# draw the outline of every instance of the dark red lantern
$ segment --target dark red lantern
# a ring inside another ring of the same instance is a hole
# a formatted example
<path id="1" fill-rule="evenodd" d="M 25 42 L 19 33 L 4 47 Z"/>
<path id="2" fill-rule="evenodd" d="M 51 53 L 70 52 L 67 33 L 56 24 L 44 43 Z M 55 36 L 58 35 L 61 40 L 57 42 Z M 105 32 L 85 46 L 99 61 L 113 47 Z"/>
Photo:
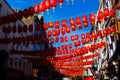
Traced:
<path id="1" fill-rule="evenodd" d="M 62 37 L 60 37 L 60 42 L 64 42 L 64 38 Z"/>
<path id="2" fill-rule="evenodd" d="M 56 33 L 59 37 L 60 33 L 60 29 L 56 29 Z"/>
<path id="3" fill-rule="evenodd" d="M 46 9 L 45 2 L 41 2 L 39 5 L 39 11 L 43 13 L 42 14 L 44 13 L 45 9 Z"/>
<path id="4" fill-rule="evenodd" d="M 28 12 L 29 14 L 29 10 L 28 9 L 24 9 L 24 12 L 23 10 L 24 13 L 23 12 L 24 16 L 26 19 L 29 15 Z"/>
<path id="5" fill-rule="evenodd" d="M 36 4 L 34 6 L 34 11 L 37 15 L 39 11 L 39 6 L 40 5 Z"/>
<path id="6" fill-rule="evenodd" d="M 29 11 L 30 16 L 33 16 L 34 12 L 34 8 L 32 6 L 31 8 L 30 6 Z"/>
<path id="7" fill-rule="evenodd" d="M 32 32 L 33 32 L 33 25 L 31 23 L 29 26 L 29 31 Z"/>
<path id="8" fill-rule="evenodd" d="M 108 20 L 109 16 L 109 10 L 110 9 L 106 8 L 104 10 L 104 19 L 107 20 Z"/>
<path id="9" fill-rule="evenodd" d="M 70 24 L 71 26 L 75 24 L 74 22 L 74 18 L 70 18 Z"/>
<path id="10" fill-rule="evenodd" d="M 104 15 L 102 11 L 99 11 L 98 14 L 97 18 L 99 23 L 101 23 L 104 17 Z"/>
<path id="11" fill-rule="evenodd" d="M 61 24 L 57 21 L 55 21 L 55 28 L 58 29 L 59 29 L 60 25 Z"/>
<path id="12" fill-rule="evenodd" d="M 48 30 L 48 25 L 45 23 L 43 23 L 43 28 L 44 30 Z"/>
<path id="13" fill-rule="evenodd" d="M 93 14 L 90 14 L 90 22 L 92 26 L 95 26 L 95 21 L 96 17 L 95 14 L 91 13 Z"/>
<path id="14" fill-rule="evenodd" d="M 12 28 L 12 32 L 15 33 L 16 31 L 16 26 L 13 26 Z"/>
<path id="15" fill-rule="evenodd" d="M 55 38 L 56 35 L 56 30 L 53 30 L 52 33 Z"/>
<path id="16" fill-rule="evenodd" d="M 23 32 L 25 32 L 26 34 L 27 30 L 27 25 L 24 25 L 23 28 Z"/>
<path id="17" fill-rule="evenodd" d="M 84 26 L 87 27 L 88 27 L 88 18 L 85 14 L 82 18 Z"/>
<path id="18" fill-rule="evenodd" d="M 85 45 L 86 41 L 85 39 L 82 39 L 82 44 Z"/>
<path id="19" fill-rule="evenodd" d="M 57 35 L 55 38 L 55 42 L 57 42 L 58 44 L 59 38 Z"/>
<path id="20" fill-rule="evenodd" d="M 115 10 L 113 9 L 111 9 L 109 14 L 113 21 L 115 18 Z"/>
<path id="21" fill-rule="evenodd" d="M 40 29 L 40 23 L 37 23 L 36 26 L 36 31 L 39 31 Z"/>
<path id="22" fill-rule="evenodd" d="M 72 48 L 72 44 L 70 42 L 69 46 L 70 50 Z"/>
<path id="23" fill-rule="evenodd" d="M 51 37 L 52 33 L 51 31 L 48 31 L 48 37 Z"/>
<path id="24" fill-rule="evenodd" d="M 22 31 L 22 26 L 20 25 L 18 25 L 18 33 L 21 33 Z"/>
<path id="25" fill-rule="evenodd" d="M 86 38 L 90 38 L 90 32 L 87 32 L 86 34 Z"/>

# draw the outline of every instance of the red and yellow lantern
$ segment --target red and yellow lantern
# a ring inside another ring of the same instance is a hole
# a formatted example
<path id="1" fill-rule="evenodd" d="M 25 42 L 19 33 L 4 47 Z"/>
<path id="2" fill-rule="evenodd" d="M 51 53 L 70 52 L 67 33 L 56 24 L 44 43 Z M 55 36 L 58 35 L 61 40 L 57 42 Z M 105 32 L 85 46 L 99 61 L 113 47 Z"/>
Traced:
<path id="1" fill-rule="evenodd" d="M 67 21 L 66 20 L 62 20 L 62 27 L 66 27 L 67 23 Z"/>
<path id="2" fill-rule="evenodd" d="M 90 14 L 90 22 L 92 26 L 95 26 L 95 21 L 96 17 L 95 14 L 91 13 L 93 14 Z"/>
<path id="3" fill-rule="evenodd" d="M 84 26 L 87 27 L 88 27 L 88 18 L 85 14 L 82 18 Z"/>
<path id="4" fill-rule="evenodd" d="M 57 21 L 55 21 L 55 28 L 58 29 L 59 29 L 60 25 L 61 24 Z"/>
<path id="5" fill-rule="evenodd" d="M 40 5 L 36 4 L 34 6 L 34 11 L 37 15 L 39 11 L 39 6 Z"/>
<path id="6" fill-rule="evenodd" d="M 99 11 L 98 14 L 97 18 L 99 23 L 101 23 L 103 21 L 104 15 L 102 11 Z"/>
<path id="7" fill-rule="evenodd" d="M 110 9 L 106 8 L 104 10 L 104 19 L 107 20 L 108 20 L 109 16 L 109 10 Z"/>
<path id="8" fill-rule="evenodd" d="M 46 8 L 45 2 L 41 2 L 39 5 L 39 11 L 43 14 Z"/>
<path id="9" fill-rule="evenodd" d="M 53 12 L 56 6 L 57 1 L 55 0 L 50 0 L 50 5 L 52 6 Z"/>

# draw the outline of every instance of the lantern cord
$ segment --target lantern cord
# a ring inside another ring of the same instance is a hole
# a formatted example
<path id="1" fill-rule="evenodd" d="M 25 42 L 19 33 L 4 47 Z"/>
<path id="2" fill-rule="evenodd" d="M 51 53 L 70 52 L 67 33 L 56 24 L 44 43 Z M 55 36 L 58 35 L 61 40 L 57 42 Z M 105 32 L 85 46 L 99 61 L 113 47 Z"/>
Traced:
<path id="1" fill-rule="evenodd" d="M 53 21 L 53 22 L 57 20 L 61 20 L 65 19 L 74 18 L 78 16 L 81 16 L 86 15 L 92 13 L 97 14 L 97 10 L 95 10 L 91 12 L 84 13 L 77 15 L 67 17 L 56 19 L 49 20 L 45 21 L 46 23 L 52 21 Z M 48 19 L 48 18 L 47 17 L 47 19 Z"/>

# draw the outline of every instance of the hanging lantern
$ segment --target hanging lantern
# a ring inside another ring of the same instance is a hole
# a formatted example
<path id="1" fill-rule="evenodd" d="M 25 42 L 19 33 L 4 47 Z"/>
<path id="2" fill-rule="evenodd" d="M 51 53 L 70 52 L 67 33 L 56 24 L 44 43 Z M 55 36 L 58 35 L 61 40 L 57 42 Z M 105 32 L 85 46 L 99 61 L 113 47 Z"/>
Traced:
<path id="1" fill-rule="evenodd" d="M 13 26 L 12 28 L 12 32 L 15 33 L 16 31 L 16 26 Z"/>
<path id="2" fill-rule="evenodd" d="M 53 30 L 52 33 L 55 38 L 56 35 L 56 30 Z"/>
<path id="3" fill-rule="evenodd" d="M 109 10 L 110 9 L 106 8 L 104 10 L 104 19 L 107 21 L 109 17 Z"/>
<path id="4" fill-rule="evenodd" d="M 59 29 L 60 25 L 58 21 L 55 21 L 55 28 L 58 29 Z"/>
<path id="5" fill-rule="evenodd" d="M 74 25 L 76 24 L 72 25 L 72 31 L 75 31 L 76 29 L 76 25 Z"/>
<path id="6" fill-rule="evenodd" d="M 72 44 L 70 42 L 69 46 L 70 50 L 72 48 Z"/>
<path id="7" fill-rule="evenodd" d="M 70 33 L 70 26 L 67 26 L 66 29 L 66 33 Z"/>
<path id="8" fill-rule="evenodd" d="M 26 34 L 27 30 L 27 25 L 24 25 L 23 28 L 23 32 L 25 32 Z"/>
<path id="9" fill-rule="evenodd" d="M 77 42 L 77 46 L 80 46 L 80 42 L 81 43 L 79 39 Z"/>
<path id="10" fill-rule="evenodd" d="M 111 9 L 109 14 L 113 21 L 115 18 L 115 10 L 113 9 Z"/>
<path id="11" fill-rule="evenodd" d="M 74 41 L 74 36 L 72 34 L 71 39 L 71 41 Z"/>
<path id="12" fill-rule="evenodd" d="M 40 23 L 37 23 L 36 26 L 36 31 L 39 31 L 40 29 Z"/>
<path id="13" fill-rule="evenodd" d="M 24 17 L 27 18 L 29 15 L 29 10 L 28 9 L 24 9 L 23 12 Z"/>
<path id="14" fill-rule="evenodd" d="M 29 31 L 32 32 L 33 32 L 33 25 L 31 23 L 29 26 Z"/>
<path id="15" fill-rule="evenodd" d="M 60 3 L 60 8 L 62 8 L 62 3 L 63 5 L 64 0 L 58 0 L 59 5 Z"/>
<path id="16" fill-rule="evenodd" d="M 82 24 L 80 20 L 80 17 L 76 17 L 76 23 L 78 27 L 78 29 L 82 29 Z"/>
<path id="17" fill-rule="evenodd" d="M 50 6 L 50 0 L 45 0 L 45 5 L 47 12 L 49 12 Z"/>
<path id="18" fill-rule="evenodd" d="M 51 31 L 48 31 L 48 37 L 51 37 L 52 33 Z"/>
<path id="19" fill-rule="evenodd" d="M 39 11 L 39 6 L 40 5 L 36 4 L 34 6 L 34 11 L 37 15 Z"/>
<path id="20" fill-rule="evenodd" d="M 64 35 L 66 30 L 64 29 L 66 28 L 62 28 L 62 35 Z"/>
<path id="21" fill-rule="evenodd" d="M 53 28 L 54 24 L 53 22 L 48 22 L 48 26 L 49 28 Z"/>
<path id="22" fill-rule="evenodd" d="M 55 42 L 57 42 L 58 44 L 59 39 L 57 35 L 55 38 Z"/>
<path id="23" fill-rule="evenodd" d="M 11 31 L 11 26 L 8 26 L 7 28 L 7 32 L 10 33 Z"/>
<path id="24" fill-rule="evenodd" d="M 68 36 L 65 36 L 65 42 L 68 42 Z"/>
<path id="25" fill-rule="evenodd" d="M 76 48 L 77 46 L 77 42 L 75 40 L 74 45 Z"/>
<path id="26" fill-rule="evenodd" d="M 59 37 L 60 33 L 60 29 L 56 29 L 56 33 Z"/>
<path id="27" fill-rule="evenodd" d="M 21 33 L 22 32 L 22 28 L 19 24 L 18 29 L 18 33 Z"/>
<path id="28" fill-rule="evenodd" d="M 90 36 L 90 42 L 93 42 L 93 38 L 94 37 Z"/>
<path id="29" fill-rule="evenodd" d="M 82 18 L 84 26 L 87 27 L 88 27 L 88 19 L 86 15 L 85 14 Z"/>
<path id="30" fill-rule="evenodd" d="M 48 25 L 45 23 L 43 23 L 43 28 L 44 30 L 48 30 Z"/>
<path id="31" fill-rule="evenodd" d="M 82 39 L 82 44 L 85 45 L 86 41 L 85 39 Z"/>
<path id="32" fill-rule="evenodd" d="M 102 11 L 99 11 L 98 14 L 97 18 L 99 23 L 101 23 L 104 17 L 104 15 Z"/>
<path id="33" fill-rule="evenodd" d="M 61 47 L 61 48 L 64 52 L 65 47 L 63 44 Z"/>
<path id="34" fill-rule="evenodd" d="M 86 38 L 90 38 L 90 32 L 87 32 L 86 34 Z"/>
<path id="35" fill-rule="evenodd" d="M 98 35 L 101 39 L 102 37 L 102 31 L 100 30 L 98 30 Z"/>
<path id="36" fill-rule="evenodd" d="M 43 14 L 46 8 L 45 2 L 40 2 L 39 7 L 39 11 Z"/>
<path id="37" fill-rule="evenodd" d="M 66 20 L 62 20 L 62 27 L 66 27 L 67 23 L 67 21 Z"/>
<path id="38" fill-rule="evenodd" d="M 60 37 L 60 42 L 64 42 L 64 38 L 62 37 Z"/>
<path id="39" fill-rule="evenodd" d="M 68 45 L 66 43 L 65 48 L 67 51 L 68 49 Z"/>
<path id="40" fill-rule="evenodd" d="M 78 25 L 78 28 L 79 30 L 82 29 L 82 23 Z"/>
<path id="41" fill-rule="evenodd" d="M 57 49 L 57 51 L 60 51 L 60 46 L 58 46 Z"/>
<path id="42" fill-rule="evenodd" d="M 30 6 L 29 11 L 30 16 L 33 16 L 34 12 L 34 8 L 32 6 L 31 8 Z"/>
<path id="43" fill-rule="evenodd" d="M 110 29 L 109 27 L 107 30 L 107 35 L 113 34 L 112 33 Z"/>
<path id="44" fill-rule="evenodd" d="M 74 38 L 76 39 L 74 40 L 78 40 L 78 34 L 76 34 Z"/>
<path id="45" fill-rule="evenodd" d="M 111 33 L 114 34 L 115 32 L 114 26 L 111 26 L 110 29 Z"/>
<path id="46" fill-rule="evenodd" d="M 20 11 L 16 14 L 18 15 L 18 19 L 21 20 L 23 17 L 23 11 Z M 34 7 L 33 9 L 33 14 L 34 12 Z M 12 18 L 12 17 L 11 16 L 11 18 Z M 10 20 L 11 20 L 11 19 L 10 18 Z"/>
<path id="47" fill-rule="evenodd" d="M 95 32 L 93 30 L 92 34 L 93 40 L 96 40 L 97 38 L 97 36 Z"/>
<path id="48" fill-rule="evenodd" d="M 91 13 L 93 14 L 90 14 L 90 22 L 92 26 L 95 26 L 95 21 L 96 17 L 95 14 Z"/>
<path id="49" fill-rule="evenodd" d="M 50 3 L 52 7 L 53 10 L 53 12 L 56 6 L 57 1 L 55 0 L 50 0 Z"/>
<path id="50" fill-rule="evenodd" d="M 81 34 L 81 38 L 84 39 L 85 39 L 85 34 Z"/>
<path id="51" fill-rule="evenodd" d="M 104 29 L 103 32 L 105 38 L 107 35 L 107 29 Z"/>
<path id="52" fill-rule="evenodd" d="M 70 18 L 70 24 L 71 26 L 74 25 L 74 18 Z"/>

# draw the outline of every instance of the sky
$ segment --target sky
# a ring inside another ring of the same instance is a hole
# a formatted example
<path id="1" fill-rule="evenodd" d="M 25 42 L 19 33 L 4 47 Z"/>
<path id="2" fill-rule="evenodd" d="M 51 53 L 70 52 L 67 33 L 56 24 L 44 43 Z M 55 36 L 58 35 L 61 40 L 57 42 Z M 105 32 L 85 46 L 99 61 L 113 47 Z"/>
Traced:
<path id="1" fill-rule="evenodd" d="M 97 11 L 99 6 L 99 0 L 74 0 L 74 4 L 72 6 L 71 0 L 69 0 L 69 6 L 66 1 L 67 0 L 64 0 L 64 2 L 62 6 L 62 8 L 60 8 L 59 3 L 57 6 L 55 10 L 55 11 L 54 13 L 52 9 L 50 9 L 49 14 L 46 12 L 44 14 L 44 22 L 46 22 L 58 20 L 60 22 L 63 20 L 61 19 L 66 19 L 68 24 L 66 25 L 69 25 L 69 20 L 71 17 L 75 19 L 75 17 L 80 16 L 80 17 L 82 21 L 82 16 L 85 15 L 87 15 L 89 18 L 90 13 L 95 13 L 95 15 Z M 23 10 L 27 8 L 27 9 L 31 6 L 35 6 L 33 5 L 38 4 L 42 1 L 44 0 L 7 0 L 7 1 L 13 9 Z M 90 32 L 91 28 L 90 22 L 89 21 L 89 26 L 88 28 L 84 28 L 84 25 L 82 30 L 76 30 L 76 31 L 69 34 L 64 35 L 66 36 L 66 35 L 68 36 L 76 34 L 80 34 L 88 32 Z M 58 46 L 60 43 L 56 44 L 54 44 L 54 46 Z M 61 34 L 60 36 L 62 36 Z M 71 43 L 70 41 L 69 43 Z M 80 39 L 81 41 L 81 38 Z"/>

